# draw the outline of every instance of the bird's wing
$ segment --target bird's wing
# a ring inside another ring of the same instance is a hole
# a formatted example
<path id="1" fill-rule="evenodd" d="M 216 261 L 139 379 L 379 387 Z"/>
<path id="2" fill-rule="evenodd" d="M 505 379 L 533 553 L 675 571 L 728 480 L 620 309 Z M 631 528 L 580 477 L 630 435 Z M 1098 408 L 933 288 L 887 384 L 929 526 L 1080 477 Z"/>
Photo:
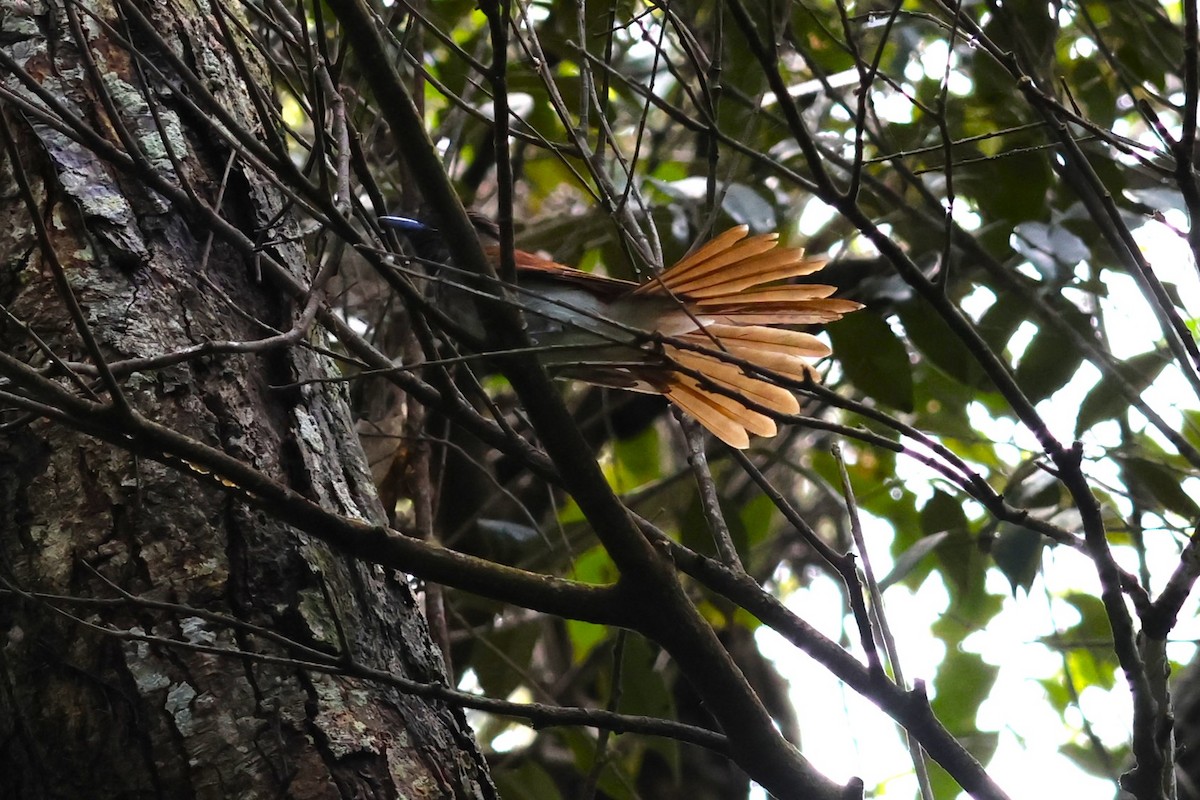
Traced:
<path id="1" fill-rule="evenodd" d="M 591 291 L 601 299 L 608 300 L 628 293 L 638 288 L 636 283 L 588 272 L 568 266 L 526 251 L 514 250 L 514 257 L 519 282 L 523 279 L 545 279 L 558 280 Z M 499 263 L 500 250 L 498 246 L 493 245 L 485 248 L 485 252 L 495 265 Z"/>

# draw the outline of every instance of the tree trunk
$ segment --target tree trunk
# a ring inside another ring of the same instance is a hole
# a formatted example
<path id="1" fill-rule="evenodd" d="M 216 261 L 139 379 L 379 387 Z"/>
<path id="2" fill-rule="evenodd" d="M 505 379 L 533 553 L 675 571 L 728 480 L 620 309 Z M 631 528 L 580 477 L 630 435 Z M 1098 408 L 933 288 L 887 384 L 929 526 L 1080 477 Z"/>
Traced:
<path id="1" fill-rule="evenodd" d="M 178 469 L 140 458 L 47 419 L 15 411 L 0 398 L 0 625 L 7 635 L 0 653 L 0 798 L 492 797 L 486 766 L 459 711 L 375 683 L 304 667 L 293 643 L 363 666 L 434 684 L 446 679 L 404 576 L 353 561 Z M 212 122 L 188 107 L 170 59 L 123 5 L 0 1 L 5 156 L 0 177 L 0 351 L 62 376 L 49 354 L 71 364 L 92 360 L 66 299 L 71 293 L 107 361 L 162 355 L 210 341 L 251 341 L 290 328 L 300 311 L 249 255 L 210 233 L 200 213 L 182 213 L 145 179 L 153 176 L 189 191 L 306 281 L 311 277 L 297 229 L 271 185 L 218 136 Z M 129 406 L 147 417 L 224 451 L 338 513 L 375 521 L 383 519 L 340 384 L 310 382 L 337 374 L 332 362 L 304 347 L 278 347 L 256 353 L 209 355 L 119 378 Z M 173 2 L 143 2 L 140 11 L 246 131 L 270 127 L 258 118 L 210 6 Z M 63 120 L 73 113 L 115 151 L 141 150 L 130 168 L 97 141 L 76 142 L 45 117 L 13 101 L 13 94 Z M 140 70 L 120 40 L 129 37 L 147 57 Z M 103 399 L 106 390 L 93 369 L 82 380 Z"/>

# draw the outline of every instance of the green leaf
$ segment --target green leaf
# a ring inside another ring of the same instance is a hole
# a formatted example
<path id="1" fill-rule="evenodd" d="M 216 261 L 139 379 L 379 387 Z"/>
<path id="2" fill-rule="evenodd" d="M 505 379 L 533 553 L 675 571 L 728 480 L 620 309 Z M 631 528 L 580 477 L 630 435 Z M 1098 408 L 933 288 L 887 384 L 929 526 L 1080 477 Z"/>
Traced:
<path id="1" fill-rule="evenodd" d="M 967 636 L 985 627 L 989 621 L 999 613 L 1003 606 L 1004 600 L 1002 596 L 987 593 L 983 571 L 979 570 L 976 578 L 969 586 L 953 595 L 951 604 L 946 613 L 935 622 L 931 629 L 932 634 L 950 650 L 956 649 Z M 943 556 L 949 546 L 945 543 L 939 551 L 939 556 Z M 974 552 L 979 553 L 978 548 L 972 548 Z"/>
<path id="2" fill-rule="evenodd" d="M 736 223 L 749 225 L 752 231 L 770 231 L 775 229 L 778 224 L 774 209 L 760 194 L 750 187 L 743 184 L 735 183 L 726 185 L 726 191 L 721 203 L 722 208 Z"/>
<path id="3" fill-rule="evenodd" d="M 979 707 L 990 691 L 999 669 L 985 663 L 980 656 L 955 649 L 948 652 L 938 670 L 933 683 L 936 693 L 931 702 L 932 709 L 940 722 L 980 761 L 985 765 L 995 751 L 998 738 L 996 734 L 979 732 L 975 722 Z M 933 766 L 929 772 L 935 788 L 934 797 L 957 797 L 958 784 L 940 767 Z"/>
<path id="4" fill-rule="evenodd" d="M 1027 303 L 1016 294 L 1002 294 L 996 300 L 981 317 L 976 325 L 978 332 L 991 348 L 999 352 L 1003 351 L 1011 337 L 1025 320 L 1029 309 Z"/>
<path id="5" fill-rule="evenodd" d="M 1033 461 L 1025 461 L 1013 475 L 1004 490 L 1004 498 L 1013 505 L 1022 508 L 1047 508 L 1058 507 L 1062 501 L 1062 487 L 1058 479 L 1051 474 L 1041 471 Z"/>
<path id="6" fill-rule="evenodd" d="M 1114 418 L 1124 413 L 1131 403 L 1117 389 L 1118 376 L 1107 373 L 1087 394 L 1081 406 L 1075 429 L 1076 438 L 1099 422 Z M 1165 353 L 1155 350 L 1135 356 L 1116 366 L 1115 372 L 1139 394 L 1152 383 L 1170 359 Z"/>
<path id="7" fill-rule="evenodd" d="M 624 439 L 618 438 L 613 443 L 613 466 L 612 483 L 617 492 L 626 492 L 649 483 L 662 477 L 661 464 L 662 449 L 657 428 L 650 426 L 636 436 Z"/>
<path id="8" fill-rule="evenodd" d="M 1015 226 L 1012 240 L 1013 248 L 1022 255 L 1052 284 L 1064 284 L 1073 278 L 1075 265 L 1091 256 L 1091 252 L 1082 239 L 1063 226 L 1037 221 L 1027 221 Z"/>
<path id="9" fill-rule="evenodd" d="M 1200 411 L 1189 409 L 1183 411 L 1183 423 L 1181 432 L 1187 441 L 1195 448 L 1200 449 Z"/>
<path id="10" fill-rule="evenodd" d="M 868 310 L 862 310 L 845 317 L 827 328 L 834 350 L 849 380 L 866 395 L 892 408 L 906 412 L 913 411 L 913 385 L 912 370 L 906 348 L 885 320 Z"/>
<path id="11" fill-rule="evenodd" d="M 948 731 L 958 737 L 967 736 L 978 732 L 975 720 L 979 707 L 987 697 L 998 672 L 998 668 L 985 662 L 979 655 L 956 649 L 948 652 L 937 672 L 933 684 L 937 692 L 931 703 L 934 713 Z"/>
<path id="12" fill-rule="evenodd" d="M 582 582 L 597 584 L 606 584 L 614 582 L 620 573 L 603 547 L 597 545 L 582 554 L 574 563 L 572 577 Z M 572 645 L 572 656 L 576 664 L 581 663 L 600 644 L 608 637 L 608 630 L 605 626 L 573 620 L 566 620 L 567 633 Z"/>
<path id="13" fill-rule="evenodd" d="M 939 369 L 965 385 L 975 387 L 987 383 L 986 376 L 975 358 L 949 326 L 927 301 L 915 297 L 912 301 L 898 305 L 897 311 L 910 341 L 917 350 Z"/>
<path id="14" fill-rule="evenodd" d="M 773 531 L 773 525 L 778 513 L 773 502 L 766 495 L 758 494 L 742 505 L 738 513 L 738 517 L 743 528 L 748 549 L 752 552 L 754 547 L 766 541 Z"/>
<path id="15" fill-rule="evenodd" d="M 615 582 L 619 576 L 619 571 L 603 546 L 597 545 L 586 551 L 577 558 L 573 566 L 572 578 L 586 583 L 599 584 L 607 584 Z"/>
<path id="16" fill-rule="evenodd" d="M 1190 520 L 1196 519 L 1200 514 L 1200 507 L 1184 489 L 1180 484 L 1184 475 L 1160 462 L 1138 457 L 1125 457 L 1117 456 L 1123 467 L 1127 483 L 1134 499 L 1144 506 L 1160 513 L 1163 509 L 1173 512 Z"/>
<path id="17" fill-rule="evenodd" d="M 1045 211 L 1047 195 L 1053 180 L 1053 172 L 1045 155 L 1033 150 L 1023 153 L 1015 152 L 1021 148 L 1040 143 L 1025 133 L 999 137 L 996 145 L 1010 156 L 1003 159 L 979 161 L 955 172 L 955 184 L 978 203 L 981 212 L 987 219 L 1008 221 L 1009 225 L 996 225 L 993 231 L 997 234 L 1003 232 L 1003 241 L 1007 246 L 1013 224 L 1026 220 L 1039 218 Z M 1004 97 L 987 109 L 981 104 L 973 110 L 977 113 L 1002 111 L 1004 103 L 1011 103 L 1011 79 L 1003 75 L 997 85 Z M 1023 121 L 1017 115 L 1003 113 L 999 115 L 1015 123 Z M 994 124 L 1002 125 L 1001 119 L 996 118 Z M 982 75 L 984 70 L 976 73 Z"/>
<path id="18" fill-rule="evenodd" d="M 582 776 L 590 773 L 595 765 L 596 753 L 596 742 L 594 737 L 578 729 L 559 727 L 554 729 L 554 735 L 568 747 L 573 756 L 573 765 L 577 773 Z M 603 795 L 614 800 L 634 800 L 631 788 L 636 781 L 624 765 L 630 759 L 610 758 L 600 772 L 599 785 Z"/>
<path id="19" fill-rule="evenodd" d="M 574 664 L 579 664 L 586 660 L 593 650 L 607 638 L 608 631 L 605 626 L 574 620 L 566 620 L 566 628 L 572 647 L 572 660 Z"/>
<path id="20" fill-rule="evenodd" d="M 976 392 L 936 369 L 925 369 L 915 384 L 915 407 L 917 416 L 914 421 L 915 427 L 928 433 L 968 440 L 977 438 L 967 412 L 968 405 L 976 401 Z"/>
<path id="21" fill-rule="evenodd" d="M 531 760 L 522 760 L 517 767 L 500 766 L 492 769 L 492 776 L 500 795 L 507 800 L 558 800 L 561 795 L 552 777 L 537 763 Z"/>
<path id="22" fill-rule="evenodd" d="M 1111 626 L 1107 611 L 1102 600 L 1098 597 L 1080 592 L 1073 592 L 1065 595 L 1064 600 L 1075 608 L 1080 616 L 1080 621 L 1067 630 L 1068 635 L 1076 636 L 1082 641 L 1094 643 L 1111 641 L 1112 637 Z"/>
<path id="23" fill-rule="evenodd" d="M 659 648 L 652 647 L 646 639 L 637 635 L 627 635 L 625 642 L 622 664 L 622 677 L 620 707 L 622 713 L 674 719 L 674 702 L 662 670 L 655 667 L 660 654 Z"/>
<path id="24" fill-rule="evenodd" d="M 1125 744 L 1116 747 L 1106 746 L 1103 754 L 1098 752 L 1097 748 L 1089 744 L 1078 744 L 1069 742 L 1060 747 L 1060 751 L 1084 771 L 1101 779 L 1110 780 L 1114 777 L 1115 771 L 1119 771 L 1122 765 L 1131 763 L 1132 757 L 1129 747 Z"/>
<path id="25" fill-rule="evenodd" d="M 506 697 L 525 679 L 519 669 L 514 668 L 513 664 L 522 665 L 528 664 L 541 632 L 539 625 L 527 623 L 497 630 L 477 639 L 472 648 L 470 663 L 478 678 L 480 685 L 489 696 Z"/>
<path id="26" fill-rule="evenodd" d="M 991 553 L 994 561 L 1010 583 L 1014 597 L 1019 589 L 1028 590 L 1037 574 L 1041 561 L 1041 556 L 1045 541 L 1041 535 L 1026 528 L 1002 521 L 991 547 Z"/>
<path id="27" fill-rule="evenodd" d="M 897 556 L 894 572 L 898 573 L 902 567 L 912 571 L 919 563 L 918 554 L 934 552 L 948 588 L 956 603 L 972 590 L 973 585 L 982 585 L 983 561 L 976 541 L 969 529 L 969 521 L 962 509 L 960 501 L 943 491 L 938 490 L 920 511 L 919 524 L 922 538 L 913 543 L 909 550 Z M 913 585 L 913 580 L 907 580 L 908 585 Z"/>
<path id="28" fill-rule="evenodd" d="M 1061 714 L 1074 703 L 1074 699 L 1059 676 L 1055 678 L 1040 679 L 1037 681 L 1042 687 L 1052 708 L 1057 712 Z"/>
<path id="29" fill-rule="evenodd" d="M 941 532 L 967 530 L 968 526 L 968 520 L 960 502 L 945 492 L 939 489 L 921 510 L 921 525 L 923 533 L 927 536 Z"/>
<path id="30" fill-rule="evenodd" d="M 1063 335 L 1057 331 L 1047 327 L 1039 330 L 1021 356 L 1015 371 L 1016 380 L 1031 401 L 1037 402 L 1048 397 L 1067 383 L 1075 374 L 1083 359 L 1083 355 L 1064 340 Z M 1091 336 L 1089 317 L 1072 307 L 1057 309 L 1064 321 L 1082 334 Z"/>
<path id="31" fill-rule="evenodd" d="M 879 583 L 880 592 L 886 589 L 890 586 L 902 580 L 919 564 L 922 559 L 936 548 L 950 533 L 945 531 L 923 537 L 903 552 L 895 561 L 892 569 Z"/>
<path id="32" fill-rule="evenodd" d="M 1089 646 L 1074 648 L 1068 651 L 1066 662 L 1077 691 L 1092 685 L 1108 691 L 1115 686 L 1117 665 L 1115 661 L 1102 658 L 1100 649 Z"/>

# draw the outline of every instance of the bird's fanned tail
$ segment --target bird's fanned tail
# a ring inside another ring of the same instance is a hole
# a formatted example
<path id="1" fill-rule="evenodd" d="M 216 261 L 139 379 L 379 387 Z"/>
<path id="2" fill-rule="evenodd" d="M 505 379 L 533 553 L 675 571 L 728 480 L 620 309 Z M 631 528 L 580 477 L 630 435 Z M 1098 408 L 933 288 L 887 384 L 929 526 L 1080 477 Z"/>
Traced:
<path id="1" fill-rule="evenodd" d="M 662 393 L 724 442 L 739 449 L 749 447 L 749 433 L 770 437 L 778 431 L 774 419 L 750 405 L 781 415 L 797 414 L 801 406 L 792 391 L 733 362 L 738 360 L 794 380 L 818 378 L 808 360 L 829 355 L 829 348 L 810 334 L 778 326 L 829 323 L 862 306 L 856 302 L 829 297 L 836 287 L 812 284 L 779 284 L 774 282 L 815 273 L 824 266 L 825 260 L 805 258 L 802 250 L 778 247 L 777 234 L 749 237 L 746 225 L 720 234 L 656 278 L 634 290 L 636 296 L 674 298 L 678 306 L 660 317 L 656 332 L 668 337 L 662 351 L 675 368 L 659 383 Z"/>
<path id="2" fill-rule="evenodd" d="M 750 236 L 747 225 L 724 231 L 651 280 L 642 285 L 582 271 L 524 251 L 514 251 L 518 280 L 515 300 L 524 311 L 531 340 L 541 347 L 540 360 L 558 375 L 609 387 L 664 395 L 728 445 L 748 448 L 750 433 L 768 437 L 778 432 L 774 416 L 794 415 L 801 409 L 797 397 L 770 375 L 796 381 L 818 378 L 808 360 L 828 355 L 830 349 L 812 335 L 784 327 L 830 323 L 861 307 L 857 302 L 832 297 L 835 286 L 783 282 L 819 271 L 826 261 L 806 258 L 802 250 L 778 247 L 778 234 Z M 382 222 L 405 233 L 430 264 L 446 261 L 436 229 L 409 217 L 383 217 Z M 446 291 L 450 298 L 467 298 L 459 307 L 475 302 L 471 294 Z M 495 241 L 494 226 L 479 227 L 485 241 Z M 500 250 L 494 243 L 484 249 L 498 263 Z M 485 340 L 490 333 L 477 324 L 476 335 Z"/>

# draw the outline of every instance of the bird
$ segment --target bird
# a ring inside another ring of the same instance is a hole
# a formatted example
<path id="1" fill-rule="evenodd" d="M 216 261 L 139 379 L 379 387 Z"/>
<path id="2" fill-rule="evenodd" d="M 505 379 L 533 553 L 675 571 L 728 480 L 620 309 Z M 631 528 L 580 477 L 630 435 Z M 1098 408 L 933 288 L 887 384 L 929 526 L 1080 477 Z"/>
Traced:
<path id="1" fill-rule="evenodd" d="M 798 382 L 819 379 L 809 360 L 830 356 L 830 348 L 812 334 L 789 327 L 828 324 L 862 307 L 855 301 L 832 297 L 835 286 L 784 281 L 818 272 L 827 261 L 805 256 L 803 249 L 780 247 L 778 233 L 751 235 L 747 225 L 739 225 L 722 232 L 650 280 L 638 283 L 580 270 L 530 252 L 514 250 L 517 282 L 514 295 L 525 316 L 528 334 L 544 367 L 554 375 L 600 386 L 661 395 L 687 413 L 723 443 L 738 449 L 749 448 L 751 434 L 770 438 L 779 431 L 774 416 L 799 414 L 800 404 L 794 392 L 772 379 L 773 374 Z M 406 234 L 416 255 L 436 270 L 449 259 L 436 227 L 410 216 L 383 216 L 379 221 Z M 487 338 L 471 294 L 459 281 L 443 276 L 440 282 L 452 288 L 440 292 L 441 309 L 479 340 Z M 499 265 L 500 253 L 494 222 L 472 214 L 489 260 Z M 485 289 L 474 289 L 477 294 L 492 295 Z"/>

